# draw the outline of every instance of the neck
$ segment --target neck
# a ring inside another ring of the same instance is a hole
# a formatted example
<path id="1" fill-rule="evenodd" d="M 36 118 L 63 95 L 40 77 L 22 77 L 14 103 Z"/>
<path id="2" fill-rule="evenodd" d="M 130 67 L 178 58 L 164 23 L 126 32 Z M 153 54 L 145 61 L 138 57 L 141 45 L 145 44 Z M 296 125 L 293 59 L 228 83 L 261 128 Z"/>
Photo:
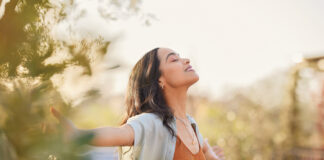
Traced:
<path id="1" fill-rule="evenodd" d="M 171 88 L 171 87 L 164 91 L 164 95 L 168 106 L 174 111 L 173 115 L 179 118 L 186 119 L 186 106 L 187 92 L 188 88 Z"/>

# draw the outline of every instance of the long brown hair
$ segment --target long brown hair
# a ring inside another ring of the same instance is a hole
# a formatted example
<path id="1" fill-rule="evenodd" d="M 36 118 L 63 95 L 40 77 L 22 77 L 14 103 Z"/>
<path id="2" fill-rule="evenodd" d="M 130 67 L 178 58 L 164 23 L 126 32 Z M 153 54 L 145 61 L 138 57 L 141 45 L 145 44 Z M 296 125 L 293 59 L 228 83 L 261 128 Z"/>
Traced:
<path id="1" fill-rule="evenodd" d="M 175 133 L 171 127 L 170 124 L 173 118 L 173 114 L 171 108 L 167 106 L 165 98 L 162 89 L 159 84 L 158 80 L 161 75 L 161 71 L 159 70 L 160 62 L 158 56 L 158 52 L 159 48 L 155 48 L 144 55 L 135 65 L 131 72 L 129 79 L 128 84 L 125 101 L 126 105 L 126 115 L 121 124 L 125 124 L 130 117 L 143 113 L 153 113 L 157 115 L 161 118 L 163 124 L 169 131 L 171 135 L 175 136 Z"/>

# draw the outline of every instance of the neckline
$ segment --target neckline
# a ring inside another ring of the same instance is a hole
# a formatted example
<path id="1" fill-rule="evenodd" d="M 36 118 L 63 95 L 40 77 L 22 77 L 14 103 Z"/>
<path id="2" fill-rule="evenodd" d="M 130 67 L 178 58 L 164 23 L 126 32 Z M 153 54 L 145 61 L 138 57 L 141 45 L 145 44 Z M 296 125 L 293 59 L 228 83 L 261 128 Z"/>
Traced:
<path id="1" fill-rule="evenodd" d="M 184 143 L 178 135 L 177 134 L 177 138 L 179 139 L 179 142 L 180 140 L 182 144 L 183 142 L 183 144 L 187 151 L 188 150 L 191 154 L 192 155 L 194 156 L 198 155 L 201 150 L 201 147 L 198 141 L 199 148 L 198 152 L 194 154 Z"/>
<path id="2" fill-rule="evenodd" d="M 190 149 L 188 147 L 181 139 L 177 134 L 176 136 L 179 140 L 182 144 L 183 142 L 183 144 L 187 150 L 191 153 L 191 155 L 195 156 L 199 154 L 200 151 L 201 153 L 201 147 L 199 143 L 199 138 L 198 140 L 197 134 L 195 128 L 191 125 L 195 133 L 195 137 L 197 138 L 197 141 L 199 148 L 198 152 L 194 154 L 195 153 L 192 153 Z"/>

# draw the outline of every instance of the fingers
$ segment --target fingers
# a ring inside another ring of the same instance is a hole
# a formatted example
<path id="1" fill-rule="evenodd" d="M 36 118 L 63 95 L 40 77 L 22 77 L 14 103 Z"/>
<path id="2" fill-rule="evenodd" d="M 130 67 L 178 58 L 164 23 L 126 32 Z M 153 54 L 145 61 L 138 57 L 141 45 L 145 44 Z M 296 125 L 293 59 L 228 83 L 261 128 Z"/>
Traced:
<path id="1" fill-rule="evenodd" d="M 212 148 L 214 152 L 215 152 L 217 156 L 219 156 L 222 160 L 225 159 L 225 155 L 224 154 L 223 149 L 218 146 L 213 146 Z"/>
<path id="2" fill-rule="evenodd" d="M 223 151 L 223 149 L 217 146 L 213 146 L 212 148 L 214 152 L 218 154 L 218 153 L 222 153 Z"/>
<path id="3" fill-rule="evenodd" d="M 59 122 L 63 124 L 67 124 L 71 122 L 67 122 L 70 120 L 68 120 L 58 111 L 53 107 L 50 107 L 50 110 L 54 117 L 59 120 Z"/>
<path id="4" fill-rule="evenodd" d="M 211 152 L 214 159 L 221 160 L 225 160 L 225 156 L 222 148 L 218 146 L 215 146 L 211 147 L 208 142 L 208 139 L 206 138 L 205 137 L 204 141 L 207 146 Z"/>
<path id="5" fill-rule="evenodd" d="M 50 107 L 50 110 L 53 115 L 58 119 L 60 120 L 62 116 L 61 115 L 54 107 Z"/>
<path id="6" fill-rule="evenodd" d="M 71 120 L 70 120 L 65 117 L 58 111 L 53 107 L 50 107 L 50 111 L 53 115 L 55 118 L 59 120 L 59 125 L 62 127 L 63 131 L 63 141 L 67 143 L 71 141 L 76 134 L 77 130 L 77 129 Z"/>

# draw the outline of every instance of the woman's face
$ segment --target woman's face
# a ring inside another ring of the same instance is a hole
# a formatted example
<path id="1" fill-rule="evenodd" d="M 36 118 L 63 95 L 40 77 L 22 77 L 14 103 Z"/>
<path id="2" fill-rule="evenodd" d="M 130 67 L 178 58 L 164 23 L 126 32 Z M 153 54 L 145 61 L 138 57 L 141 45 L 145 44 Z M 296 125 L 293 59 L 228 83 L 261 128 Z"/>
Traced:
<path id="1" fill-rule="evenodd" d="M 189 87 L 200 79 L 198 75 L 193 68 L 190 69 L 191 65 L 190 64 L 190 60 L 186 58 L 181 58 L 179 54 L 172 50 L 167 48 L 160 48 L 158 51 L 158 56 L 160 61 L 160 65 L 159 68 L 161 72 L 160 82 L 162 82 L 164 86 L 164 88 L 173 87 L 171 88 L 185 87 Z"/>

